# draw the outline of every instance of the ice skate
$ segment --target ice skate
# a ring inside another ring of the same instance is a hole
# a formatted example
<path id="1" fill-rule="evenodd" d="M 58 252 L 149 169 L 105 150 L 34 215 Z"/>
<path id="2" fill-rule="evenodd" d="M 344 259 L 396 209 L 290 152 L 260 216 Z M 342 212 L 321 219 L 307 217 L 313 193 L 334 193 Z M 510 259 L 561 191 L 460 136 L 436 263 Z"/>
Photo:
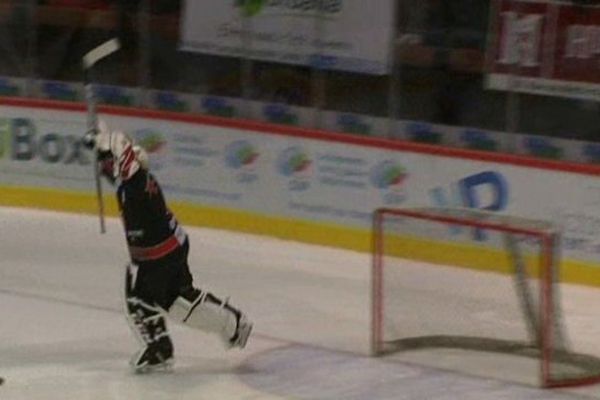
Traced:
<path id="1" fill-rule="evenodd" d="M 238 318 L 236 331 L 234 335 L 230 340 L 228 344 L 228 348 L 234 348 L 236 347 L 241 349 L 244 348 L 251 333 L 253 325 L 247 318 L 244 314 L 240 313 Z"/>
<path id="2" fill-rule="evenodd" d="M 136 353 L 134 355 L 130 361 L 130 365 L 133 371 L 140 374 L 162 371 L 163 372 L 167 372 L 171 370 L 174 363 L 173 348 L 171 341 L 167 337 L 167 341 L 163 339 L 157 343 L 144 347 Z"/>

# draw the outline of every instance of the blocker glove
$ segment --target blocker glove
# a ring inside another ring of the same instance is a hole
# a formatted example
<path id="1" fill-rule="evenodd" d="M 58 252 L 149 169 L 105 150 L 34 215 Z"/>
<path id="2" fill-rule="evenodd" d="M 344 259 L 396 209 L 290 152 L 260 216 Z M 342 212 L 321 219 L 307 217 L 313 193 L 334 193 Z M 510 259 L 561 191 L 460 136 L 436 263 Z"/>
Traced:
<path id="1" fill-rule="evenodd" d="M 83 137 L 82 142 L 86 148 L 92 150 L 96 148 L 97 137 L 101 134 L 105 135 L 110 134 L 110 131 L 107 124 L 104 120 L 100 119 L 97 126 L 88 130 Z"/>

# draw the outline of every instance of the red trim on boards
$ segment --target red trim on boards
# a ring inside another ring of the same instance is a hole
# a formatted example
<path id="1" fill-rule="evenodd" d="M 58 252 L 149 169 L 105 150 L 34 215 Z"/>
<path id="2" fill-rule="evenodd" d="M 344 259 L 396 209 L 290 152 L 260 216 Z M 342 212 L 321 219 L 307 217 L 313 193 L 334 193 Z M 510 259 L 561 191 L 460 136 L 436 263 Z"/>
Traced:
<path id="1" fill-rule="evenodd" d="M 499 163 L 541 169 L 589 175 L 600 175 L 600 166 L 596 165 L 541 159 L 528 156 L 489 152 L 447 147 L 381 138 L 365 137 L 342 133 L 337 133 L 298 127 L 292 127 L 256 121 L 225 118 L 205 115 L 136 108 L 112 106 L 100 106 L 97 111 L 112 115 L 127 117 L 167 120 L 193 124 L 198 124 L 252 131 L 267 134 L 277 135 L 344 143 L 354 145 L 390 150 L 427 154 L 438 156 L 478 161 Z M 8 97 L 0 97 L 0 106 L 9 106 L 80 112 L 85 112 L 85 104 L 78 103 L 39 99 Z"/>

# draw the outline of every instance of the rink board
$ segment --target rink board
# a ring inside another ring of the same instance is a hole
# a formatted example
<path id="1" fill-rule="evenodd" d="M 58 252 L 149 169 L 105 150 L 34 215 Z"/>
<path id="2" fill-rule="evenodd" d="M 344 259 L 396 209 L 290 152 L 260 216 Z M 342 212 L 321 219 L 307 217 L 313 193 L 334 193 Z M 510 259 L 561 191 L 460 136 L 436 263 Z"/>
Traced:
<path id="1" fill-rule="evenodd" d="M 100 110 L 111 125 L 124 129 L 149 149 L 151 167 L 161 182 L 171 206 L 184 224 L 227 229 L 366 252 L 371 250 L 371 218 L 373 210 L 382 207 L 438 206 L 483 208 L 512 215 L 551 220 L 563 228 L 565 238 L 563 279 L 600 287 L 600 219 L 597 215 L 600 199 L 599 167 L 369 138 L 242 121 L 164 112 L 108 107 Z M 0 205 L 32 207 L 93 214 L 97 210 L 90 155 L 74 145 L 86 126 L 83 105 L 78 104 L 3 98 L 0 102 Z M 110 187 L 105 186 L 107 214 L 117 215 Z M 431 250 L 442 263 L 447 252 L 432 242 Z M 497 265 L 492 255 L 466 252 L 464 257 L 490 257 L 489 266 Z M 453 254 L 450 263 L 461 264 L 460 255 Z"/>

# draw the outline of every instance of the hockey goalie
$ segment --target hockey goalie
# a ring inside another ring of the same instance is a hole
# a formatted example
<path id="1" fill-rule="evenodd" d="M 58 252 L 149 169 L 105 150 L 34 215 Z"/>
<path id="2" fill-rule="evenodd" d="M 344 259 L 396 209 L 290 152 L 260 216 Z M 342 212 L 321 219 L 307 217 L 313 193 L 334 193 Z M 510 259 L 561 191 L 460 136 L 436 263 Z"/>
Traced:
<path id="1" fill-rule="evenodd" d="M 97 152 L 98 167 L 101 174 L 116 187 L 117 200 L 125 231 L 130 258 L 125 275 L 125 292 L 126 310 L 131 329 L 141 345 L 141 349 L 135 353 L 130 363 L 133 370 L 142 373 L 171 367 L 174 359 L 174 350 L 165 319 L 167 316 L 175 321 L 219 336 L 227 348 L 244 348 L 252 329 L 252 324 L 242 311 L 208 291 L 195 287 L 188 263 L 189 241 L 186 233 L 166 204 L 160 185 L 148 169 L 148 161 L 146 153 L 121 131 L 110 129 L 104 121 L 99 121 L 97 132 L 89 132 L 84 139 L 85 146 Z"/>

